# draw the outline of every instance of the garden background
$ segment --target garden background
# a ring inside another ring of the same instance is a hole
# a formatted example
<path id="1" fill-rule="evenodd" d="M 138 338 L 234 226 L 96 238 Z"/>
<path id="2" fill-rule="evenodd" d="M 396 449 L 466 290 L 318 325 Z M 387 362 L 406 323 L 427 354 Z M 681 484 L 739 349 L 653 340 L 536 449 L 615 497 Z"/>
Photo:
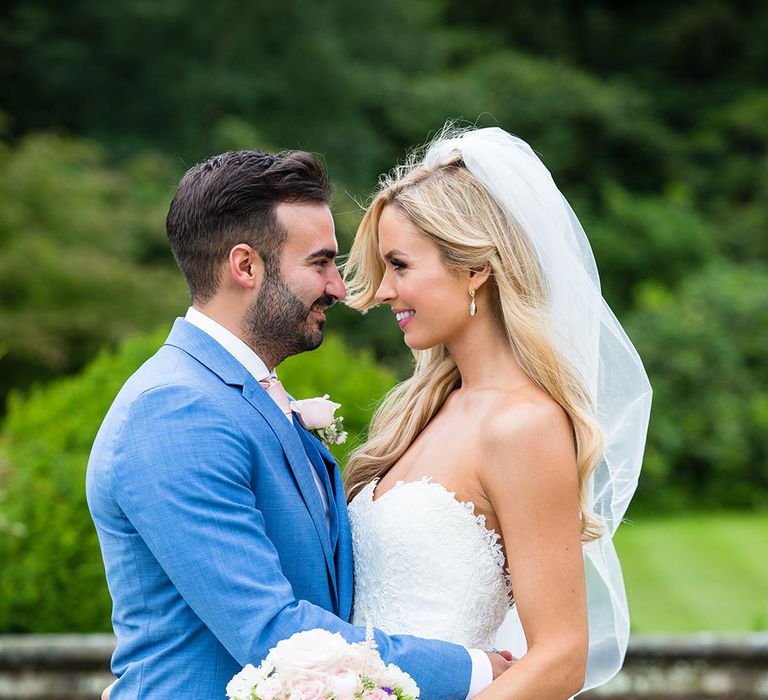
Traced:
<path id="1" fill-rule="evenodd" d="M 175 316 L 185 313 L 188 295 L 165 241 L 164 217 L 178 180 L 188 166 L 215 153 L 234 148 L 302 148 L 322 154 L 335 183 L 334 212 L 342 252 L 348 250 L 364 202 L 379 176 L 452 118 L 505 129 L 529 141 L 548 166 L 591 237 L 607 299 L 642 354 L 656 394 L 641 484 L 616 541 L 627 579 L 633 629 L 639 632 L 768 631 L 768 41 L 768 4 L 754 0 L 618 3 L 596 1 L 390 0 L 373 3 L 345 0 L 107 2 L 6 0 L 0 12 L 0 633 L 110 631 L 110 608 L 98 546 L 84 499 L 84 476 L 90 444 L 111 400 L 127 376 L 161 344 Z M 379 309 L 364 317 L 339 306 L 330 313 L 323 348 L 287 361 L 280 373 L 292 394 L 306 396 L 332 390 L 355 437 L 363 433 L 374 402 L 411 367 L 392 315 Z"/>

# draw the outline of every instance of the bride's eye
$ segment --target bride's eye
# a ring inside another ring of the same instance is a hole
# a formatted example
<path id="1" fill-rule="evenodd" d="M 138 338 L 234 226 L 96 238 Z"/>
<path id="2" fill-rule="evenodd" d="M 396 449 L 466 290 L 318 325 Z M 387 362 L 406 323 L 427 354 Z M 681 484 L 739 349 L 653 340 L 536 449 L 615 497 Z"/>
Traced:
<path id="1" fill-rule="evenodd" d="M 399 271 L 407 269 L 407 265 L 404 263 L 396 259 L 392 259 L 390 260 L 392 267 L 396 270 L 394 271 Z"/>

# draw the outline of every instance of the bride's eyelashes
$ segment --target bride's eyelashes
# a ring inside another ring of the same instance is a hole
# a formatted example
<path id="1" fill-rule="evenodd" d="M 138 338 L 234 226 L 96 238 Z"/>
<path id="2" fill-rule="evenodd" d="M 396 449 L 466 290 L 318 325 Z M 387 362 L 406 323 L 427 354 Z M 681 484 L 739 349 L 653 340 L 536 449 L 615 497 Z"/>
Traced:
<path id="1" fill-rule="evenodd" d="M 395 271 L 402 271 L 408 268 L 407 264 L 403 262 L 396 259 L 390 259 L 390 263 Z"/>

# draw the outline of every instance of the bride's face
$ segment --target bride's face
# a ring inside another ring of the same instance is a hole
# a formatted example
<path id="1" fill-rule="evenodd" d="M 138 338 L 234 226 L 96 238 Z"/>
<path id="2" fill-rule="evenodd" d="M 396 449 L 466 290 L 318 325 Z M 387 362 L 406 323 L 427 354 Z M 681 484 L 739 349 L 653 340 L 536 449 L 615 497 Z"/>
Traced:
<path id="1" fill-rule="evenodd" d="M 449 342 L 469 321 L 469 276 L 459 275 L 448 269 L 442 261 L 437 246 L 412 223 L 399 209 L 391 205 L 385 207 L 380 218 L 378 233 L 379 254 L 385 266 L 383 279 L 376 293 L 377 302 L 391 305 L 395 320 L 403 331 L 406 344 L 413 349 L 423 350 L 442 342 Z"/>

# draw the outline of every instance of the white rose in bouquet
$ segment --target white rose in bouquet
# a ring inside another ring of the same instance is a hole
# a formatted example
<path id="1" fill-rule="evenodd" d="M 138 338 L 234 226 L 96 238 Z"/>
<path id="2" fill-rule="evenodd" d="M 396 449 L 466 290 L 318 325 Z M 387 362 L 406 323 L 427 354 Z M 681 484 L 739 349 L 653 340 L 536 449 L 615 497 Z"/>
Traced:
<path id="1" fill-rule="evenodd" d="M 255 667 L 251 664 L 247 664 L 242 670 L 231 679 L 226 688 L 226 692 L 228 697 L 234 700 L 245 699 L 250 700 L 251 696 L 251 688 L 260 684 L 271 671 L 271 668 L 264 664 L 258 668 Z"/>
<path id="2" fill-rule="evenodd" d="M 274 700 L 280 697 L 283 691 L 283 684 L 280 679 L 274 676 L 271 676 L 260 681 L 255 687 L 256 694 L 260 700 Z M 249 695 L 247 696 L 248 700 L 253 696 Z"/>
<path id="3" fill-rule="evenodd" d="M 352 670 L 348 670 L 328 679 L 328 684 L 329 688 L 333 693 L 334 700 L 354 700 L 361 687 L 360 679 L 358 673 Z"/>
<path id="4" fill-rule="evenodd" d="M 381 681 L 384 687 L 393 689 L 400 688 L 404 696 L 409 696 L 417 698 L 419 694 L 418 686 L 410 675 L 402 670 L 394 664 L 389 664 L 381 676 Z"/>
<path id="5" fill-rule="evenodd" d="M 305 678 L 320 677 L 337 674 L 342 667 L 347 657 L 349 645 L 343 637 L 339 634 L 320 629 L 315 629 L 297 633 L 288 639 L 280 641 L 268 654 L 267 659 L 281 674 L 300 675 Z"/>

